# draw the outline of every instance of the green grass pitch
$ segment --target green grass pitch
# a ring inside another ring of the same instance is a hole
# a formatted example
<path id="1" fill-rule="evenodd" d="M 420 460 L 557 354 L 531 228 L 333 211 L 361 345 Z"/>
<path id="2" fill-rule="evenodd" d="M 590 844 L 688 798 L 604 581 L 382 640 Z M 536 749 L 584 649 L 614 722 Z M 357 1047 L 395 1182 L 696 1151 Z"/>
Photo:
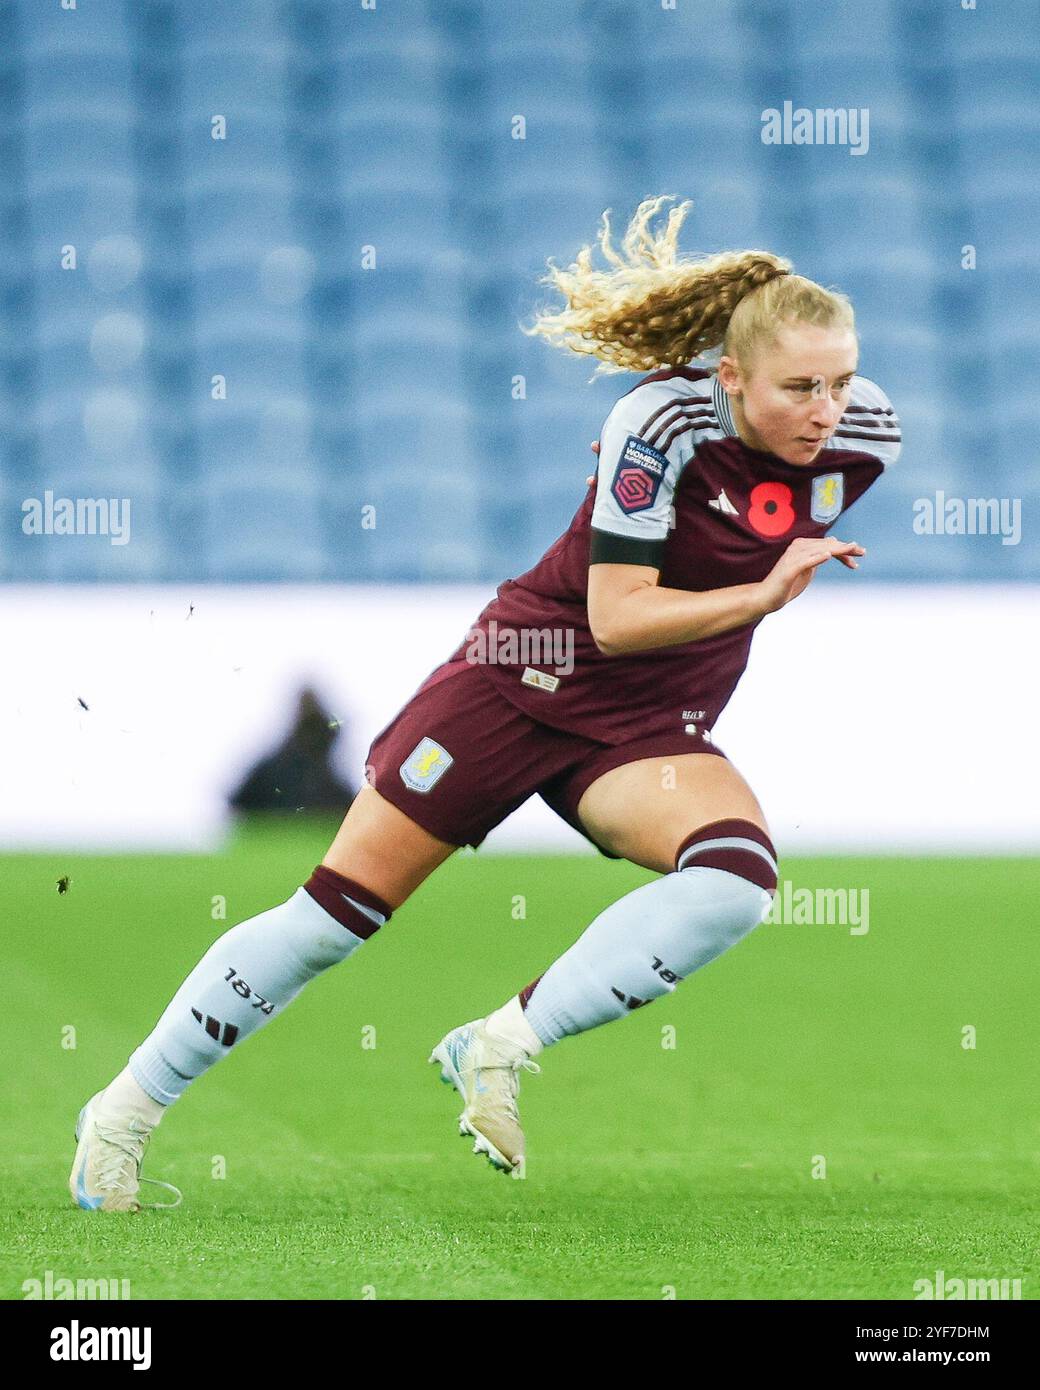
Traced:
<path id="1" fill-rule="evenodd" d="M 1037 1081 L 1040 860 L 841 858 L 782 861 L 781 874 L 796 885 L 869 888 L 869 929 L 768 924 L 660 1002 L 544 1053 L 542 1076 L 523 1075 L 521 1110 L 529 1140 L 526 1182 L 498 1175 L 456 1135 L 457 1100 L 425 1058 L 447 1028 L 488 1012 L 545 968 L 604 906 L 653 875 L 599 858 L 458 855 L 431 878 L 364 950 L 310 985 L 293 1007 L 192 1087 L 157 1130 L 143 1170 L 184 1189 L 180 1209 L 121 1218 L 73 1209 L 66 1184 L 78 1107 L 121 1067 L 205 947 L 229 926 L 286 898 L 320 859 L 334 826 L 292 818 L 245 827 L 220 856 L 6 856 L 0 863 L 5 888 L 2 1128 L 2 1290 L 17 1300 L 28 1278 L 128 1278 L 133 1298 L 910 1299 L 918 1278 L 1021 1278 L 1023 1298 L 1037 1296 Z M 226 898 L 226 921 L 211 918 L 213 896 Z M 966 1026 L 977 1030 L 974 1050 L 962 1045 Z"/>

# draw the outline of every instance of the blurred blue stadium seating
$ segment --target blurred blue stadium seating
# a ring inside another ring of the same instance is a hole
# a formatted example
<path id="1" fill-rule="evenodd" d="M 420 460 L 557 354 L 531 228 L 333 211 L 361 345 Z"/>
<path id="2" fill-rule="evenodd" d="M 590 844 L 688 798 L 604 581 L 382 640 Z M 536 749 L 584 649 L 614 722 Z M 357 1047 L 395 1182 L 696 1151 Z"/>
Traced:
<path id="1" fill-rule="evenodd" d="M 589 381 L 596 362 L 530 341 L 518 328 L 550 294 L 538 281 L 549 256 L 562 266 L 595 237 L 605 208 L 618 234 L 641 198 L 660 192 L 694 200 L 681 240 L 687 252 L 765 245 L 854 299 L 862 345 L 861 370 L 886 387 L 904 421 L 904 456 L 855 511 L 873 579 L 1040 579 L 1034 412 L 1040 403 L 1037 90 L 1040 83 L 1038 0 L 964 8 L 944 0 L 856 0 L 807 8 L 801 0 L 723 0 L 668 8 L 629 0 L 401 0 L 369 10 L 328 0 L 84 0 L 75 7 L 14 0 L 0 7 L 0 495 L 11 524 L 0 539 L 0 579 L 495 581 L 528 569 L 581 505 L 594 439 L 614 399 L 638 380 L 629 373 Z M 1023 499 L 1021 545 L 921 545 L 910 524 L 914 498 L 934 492 Z M 20 501 L 50 488 L 58 495 L 130 496 L 135 516 L 131 546 L 93 546 L 21 536 Z M 764 146 L 760 133 L 764 109 L 793 105 L 869 108 L 871 148 Z"/>

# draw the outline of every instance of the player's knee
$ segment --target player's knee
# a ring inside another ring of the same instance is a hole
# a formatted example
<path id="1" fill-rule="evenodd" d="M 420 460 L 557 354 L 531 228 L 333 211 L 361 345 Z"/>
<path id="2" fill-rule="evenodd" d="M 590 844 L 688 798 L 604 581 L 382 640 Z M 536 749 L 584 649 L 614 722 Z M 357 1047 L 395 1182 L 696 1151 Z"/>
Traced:
<path id="1" fill-rule="evenodd" d="M 718 910 L 713 915 L 713 930 L 718 934 L 720 950 L 734 944 L 762 921 L 769 909 L 777 884 L 777 866 L 775 850 L 768 833 L 747 819 L 731 818 L 709 823 L 687 836 L 676 853 L 675 870 L 689 881 L 724 875 L 718 886 Z"/>
<path id="2" fill-rule="evenodd" d="M 356 797 L 321 865 L 362 885 L 396 910 L 401 906 L 430 873 L 455 852 L 457 846 L 437 839 L 378 793 L 374 787 L 366 784 Z"/>

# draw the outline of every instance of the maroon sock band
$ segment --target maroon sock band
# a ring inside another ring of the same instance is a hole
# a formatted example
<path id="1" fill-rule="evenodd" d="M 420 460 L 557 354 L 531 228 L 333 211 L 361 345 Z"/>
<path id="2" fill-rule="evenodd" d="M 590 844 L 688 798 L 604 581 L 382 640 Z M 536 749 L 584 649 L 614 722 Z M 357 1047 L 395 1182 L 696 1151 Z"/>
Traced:
<path id="1" fill-rule="evenodd" d="M 532 994 L 536 986 L 542 977 L 539 976 L 522 990 L 518 996 L 520 1005 L 522 1010 L 526 1010 L 528 1004 Z"/>
<path id="2" fill-rule="evenodd" d="M 714 867 L 736 874 L 772 893 L 777 888 L 777 877 L 772 865 L 756 852 L 748 848 L 716 846 L 690 852 L 696 845 L 723 839 L 737 838 L 751 841 L 760 846 L 776 861 L 776 852 L 768 834 L 755 824 L 741 818 L 730 818 L 716 821 L 701 827 L 683 841 L 676 854 L 675 867 Z"/>
<path id="3" fill-rule="evenodd" d="M 303 887 L 331 916 L 360 939 L 366 940 L 391 918 L 391 909 L 380 897 L 364 886 L 323 865 L 318 865 Z M 385 919 L 382 924 L 375 921 L 346 898 L 348 897 L 380 914 Z"/>

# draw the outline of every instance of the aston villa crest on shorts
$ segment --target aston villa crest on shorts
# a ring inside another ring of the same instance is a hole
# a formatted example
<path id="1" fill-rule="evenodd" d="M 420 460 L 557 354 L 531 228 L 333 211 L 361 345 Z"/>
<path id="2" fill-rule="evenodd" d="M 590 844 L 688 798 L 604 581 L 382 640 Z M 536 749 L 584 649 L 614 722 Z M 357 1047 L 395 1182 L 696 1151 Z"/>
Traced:
<path id="1" fill-rule="evenodd" d="M 833 522 L 841 512 L 843 505 L 843 473 L 832 473 L 813 478 L 813 482 L 810 513 L 812 520 L 823 523 Z"/>
<path id="2" fill-rule="evenodd" d="M 406 786 L 415 791 L 423 793 L 428 792 L 453 763 L 453 758 L 444 748 L 431 738 L 424 737 L 400 767 L 400 774 Z"/>
<path id="3" fill-rule="evenodd" d="M 657 497 L 661 482 L 667 472 L 668 462 L 667 457 L 635 435 L 630 435 L 627 440 L 612 483 L 611 493 L 624 513 L 633 513 L 651 508 Z"/>

